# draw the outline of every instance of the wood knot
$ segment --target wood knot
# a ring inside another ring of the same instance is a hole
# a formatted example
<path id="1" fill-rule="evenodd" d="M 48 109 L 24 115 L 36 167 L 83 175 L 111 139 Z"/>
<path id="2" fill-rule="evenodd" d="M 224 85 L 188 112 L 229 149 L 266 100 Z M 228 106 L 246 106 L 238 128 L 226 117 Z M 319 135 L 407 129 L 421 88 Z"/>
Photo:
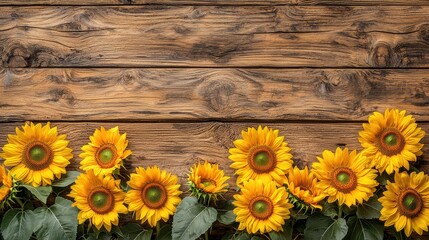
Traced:
<path id="1" fill-rule="evenodd" d="M 54 88 L 50 90 L 47 93 L 50 97 L 46 100 L 54 102 L 58 102 L 61 100 L 65 100 L 68 105 L 74 105 L 75 103 L 75 98 L 70 90 L 66 88 Z"/>
<path id="2" fill-rule="evenodd" d="M 419 38 L 426 42 L 429 42 L 429 24 L 425 24 L 420 27 L 419 36 Z"/>
<path id="3" fill-rule="evenodd" d="M 236 88 L 234 84 L 230 82 L 226 81 L 220 81 L 216 80 L 214 81 L 210 81 L 207 85 L 202 88 L 203 90 L 201 94 L 207 105 L 212 109 L 217 112 L 223 112 L 227 110 L 231 110 L 231 103 L 230 98 L 234 93 Z"/>
<path id="4" fill-rule="evenodd" d="M 386 43 L 385 43 L 380 42 L 375 44 L 375 46 L 371 49 L 368 62 L 370 66 L 375 67 L 396 67 L 398 64 L 398 62 L 396 54 L 390 46 Z"/>

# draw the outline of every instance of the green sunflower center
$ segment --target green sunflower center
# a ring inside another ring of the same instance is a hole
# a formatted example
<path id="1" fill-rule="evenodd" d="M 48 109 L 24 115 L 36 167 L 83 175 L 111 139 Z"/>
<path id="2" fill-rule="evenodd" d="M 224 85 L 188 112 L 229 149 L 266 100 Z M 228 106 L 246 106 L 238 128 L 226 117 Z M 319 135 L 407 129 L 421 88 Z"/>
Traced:
<path id="1" fill-rule="evenodd" d="M 164 206 L 167 200 L 168 194 L 164 186 L 158 183 L 154 182 L 145 185 L 142 191 L 142 200 L 144 204 L 148 207 L 152 209 L 158 209 Z"/>
<path id="2" fill-rule="evenodd" d="M 29 169 L 34 170 L 40 170 L 48 168 L 51 163 L 52 163 L 53 157 L 53 153 L 49 145 L 40 141 L 36 141 L 29 143 L 26 147 L 24 151 L 23 158 L 25 164 Z"/>
<path id="3" fill-rule="evenodd" d="M 276 156 L 273 150 L 268 146 L 262 145 L 264 146 L 257 146 L 251 149 L 248 156 L 248 160 L 249 166 L 254 172 L 259 173 L 268 173 L 272 171 L 276 166 L 277 165 L 277 161 Z"/>
<path id="4" fill-rule="evenodd" d="M 420 195 L 416 190 L 412 189 L 408 189 L 404 191 L 399 195 L 399 206 L 398 208 L 401 214 L 406 216 L 409 217 L 413 217 L 420 213 L 423 207 L 423 201 Z"/>
<path id="5" fill-rule="evenodd" d="M 357 186 L 357 177 L 356 175 L 350 168 L 346 167 L 339 167 L 332 172 L 331 179 L 331 185 L 339 191 L 346 193 L 353 191 Z"/>
<path id="6" fill-rule="evenodd" d="M 402 151 L 405 145 L 405 140 L 403 136 L 399 130 L 395 128 L 387 128 L 383 130 L 379 136 L 379 149 L 384 155 L 391 156 L 398 154 Z"/>
<path id="7" fill-rule="evenodd" d="M 90 191 L 90 192 L 88 196 L 88 204 L 93 211 L 100 214 L 104 214 L 111 211 L 114 207 L 114 198 L 111 192 L 107 189 L 103 187 L 97 187 Z"/>
<path id="8" fill-rule="evenodd" d="M 256 218 L 262 220 L 269 218 L 272 215 L 273 211 L 273 205 L 271 201 L 268 197 L 262 196 L 258 196 L 251 200 L 250 204 L 249 205 L 249 209 L 252 215 Z"/>
<path id="9" fill-rule="evenodd" d="M 44 148 L 38 145 L 36 145 L 30 149 L 30 155 L 31 159 L 38 162 L 42 161 L 45 157 L 46 153 Z"/>
<path id="10" fill-rule="evenodd" d="M 95 155 L 96 162 L 103 168 L 109 168 L 113 167 L 118 156 L 116 147 L 112 144 L 108 143 L 99 147 L 96 152 Z"/>
<path id="11" fill-rule="evenodd" d="M 146 192 L 146 197 L 150 202 L 155 203 L 159 202 L 161 200 L 162 196 L 162 191 L 158 186 L 154 186 L 149 188 L 148 188 Z"/>

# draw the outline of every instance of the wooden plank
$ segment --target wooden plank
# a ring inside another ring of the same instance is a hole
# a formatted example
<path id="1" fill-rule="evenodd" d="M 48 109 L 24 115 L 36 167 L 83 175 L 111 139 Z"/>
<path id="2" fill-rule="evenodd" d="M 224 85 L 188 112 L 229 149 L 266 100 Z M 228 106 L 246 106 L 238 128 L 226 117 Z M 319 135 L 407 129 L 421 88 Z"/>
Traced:
<path id="1" fill-rule="evenodd" d="M 113 67 L 177 66 L 212 67 L 372 67 L 381 68 L 401 67 L 425 68 L 429 66 L 429 7 L 373 6 L 306 6 L 302 7 L 280 6 L 217 7 L 213 6 L 150 6 L 94 7 L 63 7 L 59 6 L 9 7 L 0 7 L 0 44 L 2 65 L 8 67 L 65 67 L 80 66 Z"/>
<path id="2" fill-rule="evenodd" d="M 66 1 L 56 0 L 0 0 L 0 5 L 75 5 L 112 5 L 129 4 L 136 5 L 157 4 L 180 5 L 352 5 L 409 5 L 429 5 L 429 2 L 425 0 L 412 0 L 408 1 L 404 0 L 344 0 L 340 1 L 336 0 L 179 0 L 181 1 L 173 0 L 96 0 L 98 1 L 90 0 L 70 0 Z"/>
<path id="3" fill-rule="evenodd" d="M 69 169 L 77 169 L 79 165 L 79 160 L 80 147 L 88 142 L 93 131 L 101 125 L 108 127 L 119 125 L 121 132 L 126 132 L 129 142 L 129 147 L 133 152 L 131 159 L 126 165 L 130 171 L 138 166 L 145 166 L 157 165 L 178 175 L 183 183 L 185 183 L 188 170 L 198 159 L 206 159 L 211 162 L 219 163 L 228 175 L 233 175 L 233 170 L 228 166 L 232 163 L 228 158 L 228 149 L 233 146 L 233 140 L 241 137 L 240 132 L 248 127 L 257 127 L 257 123 L 216 123 L 212 122 L 202 123 L 93 123 L 84 122 L 80 123 L 51 123 L 59 128 L 60 133 L 66 133 L 75 156 Z M 358 132 L 362 130 L 361 124 L 357 123 L 340 124 L 336 123 L 327 124 L 292 123 L 288 124 L 269 124 L 268 126 L 279 130 L 291 147 L 294 161 L 301 166 L 311 164 L 324 149 L 333 150 L 338 146 L 345 146 L 351 149 L 361 149 L 357 139 Z M 6 143 L 7 134 L 13 134 L 16 126 L 23 125 L 20 123 L 0 124 L 0 147 Z M 429 160 L 429 135 L 422 140 L 425 145 L 423 159 Z M 429 123 L 420 123 L 420 127 L 429 133 Z M 429 170 L 427 162 L 423 163 L 423 169 Z M 234 183 L 235 179 L 231 179 L 230 184 Z"/>
<path id="4" fill-rule="evenodd" d="M 0 69 L 0 122 L 32 120 L 46 121 L 65 120 L 93 121 L 118 120 L 145 121 L 172 120 L 190 120 L 195 121 L 215 119 L 231 121 L 242 121 L 256 119 L 262 119 L 266 121 L 284 121 L 319 120 L 332 121 L 345 120 L 352 121 L 361 120 L 365 121 L 372 112 L 394 107 L 407 110 L 420 121 L 429 121 L 429 70 L 421 69 L 385 70 L 351 69 L 249 69 L 217 68 L 213 69 L 201 68 L 154 68 L 124 69 L 74 68 L 34 69 Z"/>

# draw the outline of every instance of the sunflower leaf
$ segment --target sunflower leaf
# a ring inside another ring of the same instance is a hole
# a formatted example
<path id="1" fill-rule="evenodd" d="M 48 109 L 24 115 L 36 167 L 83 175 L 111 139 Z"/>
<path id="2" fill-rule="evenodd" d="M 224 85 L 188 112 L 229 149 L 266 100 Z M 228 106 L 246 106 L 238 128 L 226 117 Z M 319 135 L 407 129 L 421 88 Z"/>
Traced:
<path id="1" fill-rule="evenodd" d="M 279 232 L 271 231 L 270 233 L 269 231 L 269 236 L 271 239 L 272 240 L 287 240 L 288 238 L 287 233 L 283 232 Z"/>
<path id="2" fill-rule="evenodd" d="M 78 210 L 70 205 L 73 203 L 69 200 L 60 197 L 55 198 L 55 204 L 48 208 L 46 207 L 42 207 L 38 208 L 34 211 L 36 215 L 37 220 L 43 223 L 40 228 L 36 231 L 36 235 L 38 239 L 52 240 L 59 239 L 76 239 L 78 222 L 77 224 L 77 216 Z"/>
<path id="3" fill-rule="evenodd" d="M 354 216 L 348 219 L 347 224 L 349 228 L 349 231 L 346 237 L 346 239 L 355 240 L 381 240 L 383 239 L 384 231 L 383 223 L 377 220 L 361 219 L 358 218 Z"/>
<path id="4" fill-rule="evenodd" d="M 152 235 L 153 230 L 151 229 L 144 229 L 140 224 L 134 223 L 130 223 L 126 225 L 121 229 L 124 235 L 124 239 L 129 240 L 150 240 Z"/>
<path id="5" fill-rule="evenodd" d="M 172 238 L 172 226 L 168 224 L 162 226 L 160 230 L 159 236 L 156 236 L 156 240 L 171 240 Z"/>
<path id="6" fill-rule="evenodd" d="M 238 240 L 250 240 L 250 237 L 247 232 L 243 231 L 244 232 L 240 232 L 237 236 L 235 236 L 231 239 Z"/>
<path id="7" fill-rule="evenodd" d="M 74 183 L 75 179 L 79 176 L 80 172 L 76 171 L 67 171 L 67 173 L 61 177 L 62 178 L 54 181 L 53 180 L 52 186 L 57 187 L 66 187 Z"/>
<path id="8" fill-rule="evenodd" d="M 222 214 L 218 215 L 218 221 L 223 224 L 227 225 L 231 224 L 235 222 L 236 216 L 233 212 L 234 211 L 230 210 Z"/>
<path id="9" fill-rule="evenodd" d="M 211 207 L 207 207 L 199 203 L 196 197 L 185 197 L 182 201 L 178 206 L 175 214 L 173 218 L 172 235 L 173 240 L 192 240 L 196 239 L 207 231 L 217 219 L 217 210 Z"/>
<path id="10" fill-rule="evenodd" d="M 1 233 L 4 239 L 13 239 L 28 240 L 36 229 L 41 224 L 34 224 L 37 220 L 33 211 L 29 210 L 23 211 L 19 209 L 10 209 L 4 214 L 1 224 Z"/>
<path id="11" fill-rule="evenodd" d="M 336 219 L 336 220 L 318 213 L 313 215 L 308 218 L 304 232 L 304 240 L 340 240 L 344 238 L 347 234 L 348 228 L 346 221 L 342 218 Z"/>
<path id="12" fill-rule="evenodd" d="M 35 197 L 45 204 L 46 204 L 48 198 L 52 191 L 52 187 L 50 186 L 33 187 L 33 186 L 25 184 L 23 184 L 19 186 L 21 186 L 25 188 L 31 192 Z"/>
<path id="13" fill-rule="evenodd" d="M 357 208 L 356 216 L 361 219 L 370 219 L 379 218 L 380 216 L 380 212 L 382 208 L 382 206 L 381 204 L 376 196 L 373 196 L 367 201 L 362 204 L 359 204 Z"/>
<path id="14" fill-rule="evenodd" d="M 338 214 L 338 212 L 334 205 L 329 203 L 326 201 L 324 201 L 322 205 L 322 214 L 329 217 L 333 218 L 337 216 Z"/>

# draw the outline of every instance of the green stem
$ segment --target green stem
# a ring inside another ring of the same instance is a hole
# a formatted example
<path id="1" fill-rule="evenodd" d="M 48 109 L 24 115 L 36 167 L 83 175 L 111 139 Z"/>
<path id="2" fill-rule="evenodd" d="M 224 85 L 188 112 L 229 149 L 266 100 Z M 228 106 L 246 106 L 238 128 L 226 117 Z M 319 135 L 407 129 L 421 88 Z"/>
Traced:
<path id="1" fill-rule="evenodd" d="M 342 218 L 342 205 L 339 205 L 338 212 L 338 218 Z"/>
<path id="2" fill-rule="evenodd" d="M 205 240 L 208 240 L 209 239 L 209 235 L 207 230 L 205 233 Z"/>
<path id="3" fill-rule="evenodd" d="M 160 221 L 158 221 L 156 225 L 156 236 L 158 237 L 160 233 L 161 229 L 160 225 Z"/>
<path id="4" fill-rule="evenodd" d="M 20 199 L 21 198 L 17 198 L 14 200 L 16 200 L 19 205 L 20 205 L 22 210 L 23 210 L 25 205 L 24 205 Z"/>

